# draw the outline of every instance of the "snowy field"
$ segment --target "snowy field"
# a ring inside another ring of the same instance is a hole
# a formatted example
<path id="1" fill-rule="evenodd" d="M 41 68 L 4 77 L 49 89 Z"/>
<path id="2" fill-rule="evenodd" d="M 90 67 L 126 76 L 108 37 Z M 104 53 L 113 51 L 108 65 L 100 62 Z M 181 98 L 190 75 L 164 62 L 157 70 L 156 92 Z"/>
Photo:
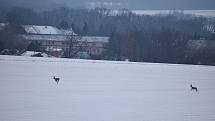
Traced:
<path id="1" fill-rule="evenodd" d="M 20 57 L 10 56 L 0 56 L 0 64 L 1 70 L 0 77 L 0 121 L 215 121 L 215 67 L 209 66 L 174 65 L 168 64 L 134 63 L 124 62 L 112 62 L 104 61 L 82 60 L 47 58 Z M 199 88 L 199 92 L 191 91 L 189 86 L 191 83 Z M 61 78 L 58 86 L 53 79 L 54 75 Z"/>
<path id="2" fill-rule="evenodd" d="M 189 14 L 197 16 L 211 17 L 215 17 L 215 10 L 181 10 L 183 11 L 179 10 L 177 11 L 181 12 L 180 11 L 184 13 L 185 14 Z M 169 15 L 167 14 L 174 12 L 171 10 L 135 10 L 131 11 L 139 15 L 160 15 L 158 14 L 165 15 Z"/>

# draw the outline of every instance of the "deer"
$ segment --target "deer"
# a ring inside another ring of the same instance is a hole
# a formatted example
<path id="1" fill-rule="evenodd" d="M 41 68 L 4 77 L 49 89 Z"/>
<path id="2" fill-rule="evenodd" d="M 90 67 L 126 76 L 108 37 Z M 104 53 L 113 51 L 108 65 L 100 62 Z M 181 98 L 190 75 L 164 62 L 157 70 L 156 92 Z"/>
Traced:
<path id="1" fill-rule="evenodd" d="M 191 86 L 191 91 L 194 90 L 197 92 L 198 91 L 197 87 L 193 87 L 191 83 L 190 88 Z"/>
<path id="2" fill-rule="evenodd" d="M 56 78 L 54 75 L 53 78 L 57 84 L 58 84 L 58 83 L 60 79 L 61 78 Z"/>

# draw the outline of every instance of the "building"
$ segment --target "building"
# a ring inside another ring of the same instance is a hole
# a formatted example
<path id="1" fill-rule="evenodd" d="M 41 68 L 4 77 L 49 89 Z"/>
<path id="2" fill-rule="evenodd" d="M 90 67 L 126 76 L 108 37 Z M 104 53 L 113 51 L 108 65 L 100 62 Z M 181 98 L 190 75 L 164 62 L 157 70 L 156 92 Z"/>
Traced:
<path id="1" fill-rule="evenodd" d="M 78 37 L 77 42 L 80 44 L 77 44 L 85 47 L 83 47 L 84 49 L 79 53 L 80 57 L 83 53 L 88 56 L 98 56 L 102 54 L 104 52 L 106 44 L 108 43 L 109 37 L 101 37 L 89 36 L 85 36 L 81 37 L 73 32 L 72 28 L 66 30 L 55 28 L 57 27 L 50 26 L 46 26 L 28 25 L 24 25 L 22 26 L 25 32 L 25 34 L 20 34 L 19 36 L 30 43 L 33 42 L 37 42 L 41 44 L 41 46 L 44 50 L 45 51 L 55 56 L 59 56 L 58 57 L 62 56 L 63 50 L 65 50 L 67 49 L 69 45 L 68 43 L 71 36 L 74 37 Z M 85 43 L 86 44 L 81 44 L 81 43 Z"/>

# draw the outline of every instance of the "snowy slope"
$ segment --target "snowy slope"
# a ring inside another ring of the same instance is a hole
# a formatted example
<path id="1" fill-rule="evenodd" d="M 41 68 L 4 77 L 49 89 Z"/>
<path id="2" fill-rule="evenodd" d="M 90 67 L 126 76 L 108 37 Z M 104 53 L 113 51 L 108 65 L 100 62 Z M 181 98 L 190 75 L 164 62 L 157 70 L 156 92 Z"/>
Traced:
<path id="1" fill-rule="evenodd" d="M 61 59 L 53 58 L 35 58 L 27 57 L 5 56 L 0 56 L 0 64 L 1 70 L 0 77 L 0 120 L 3 121 L 214 121 L 215 119 L 215 74 L 215 67 L 209 66 L 200 66 L 180 65 L 162 64 L 140 63 L 119 62 L 84 60 Z M 189 85 L 192 84 L 199 87 L 199 92 L 190 91 Z M 60 77 L 61 79 L 58 85 L 53 81 L 52 76 Z"/>
<path id="2" fill-rule="evenodd" d="M 43 26 L 29 25 L 24 25 L 24 28 L 27 33 L 34 34 L 62 34 L 62 32 L 58 29 L 54 27 L 50 26 Z"/>
<path id="3" fill-rule="evenodd" d="M 181 10 L 183 11 L 179 10 L 177 11 L 179 12 L 183 12 L 185 14 L 189 14 L 197 16 L 211 17 L 215 17 L 215 10 Z M 156 15 L 160 14 L 163 15 L 167 15 L 175 11 L 169 10 L 132 10 L 132 12 L 137 14 L 140 15 Z"/>

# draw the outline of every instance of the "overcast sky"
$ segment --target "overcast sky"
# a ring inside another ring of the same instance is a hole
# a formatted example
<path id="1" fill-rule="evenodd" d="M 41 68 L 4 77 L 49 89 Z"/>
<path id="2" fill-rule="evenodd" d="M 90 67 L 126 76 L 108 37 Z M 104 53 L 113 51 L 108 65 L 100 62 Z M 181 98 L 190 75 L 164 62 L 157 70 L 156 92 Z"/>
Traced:
<path id="1" fill-rule="evenodd" d="M 151 10 L 160 9 L 178 9 L 182 10 L 193 9 L 215 9 L 215 0 L 0 0 L 1 4 L 4 2 L 13 6 L 19 6 L 36 7 L 34 8 L 43 7 L 55 7 L 59 5 L 64 5 L 72 7 L 101 7 L 116 8 L 120 8 L 139 9 L 147 9 Z"/>

